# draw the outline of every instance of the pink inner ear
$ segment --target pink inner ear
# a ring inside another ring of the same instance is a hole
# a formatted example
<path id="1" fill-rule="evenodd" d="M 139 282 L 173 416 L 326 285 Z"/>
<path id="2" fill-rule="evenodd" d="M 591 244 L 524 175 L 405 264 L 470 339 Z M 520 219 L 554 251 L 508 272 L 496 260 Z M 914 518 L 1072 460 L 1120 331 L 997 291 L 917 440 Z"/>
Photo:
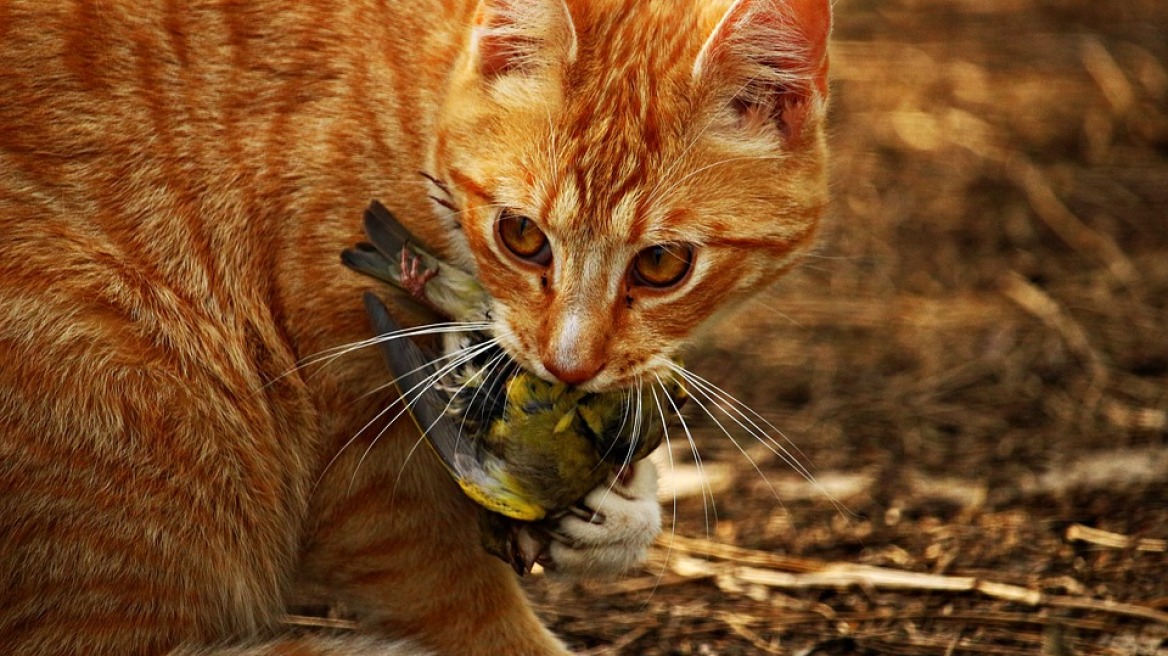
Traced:
<path id="1" fill-rule="evenodd" d="M 797 139 L 805 125 L 812 101 L 825 99 L 828 91 L 827 80 L 828 63 L 827 46 L 831 23 L 829 0 L 739 0 L 730 9 L 707 44 L 709 63 L 734 79 L 746 78 L 749 82 L 734 103 L 748 124 L 757 120 L 760 111 L 767 111 L 788 139 Z"/>

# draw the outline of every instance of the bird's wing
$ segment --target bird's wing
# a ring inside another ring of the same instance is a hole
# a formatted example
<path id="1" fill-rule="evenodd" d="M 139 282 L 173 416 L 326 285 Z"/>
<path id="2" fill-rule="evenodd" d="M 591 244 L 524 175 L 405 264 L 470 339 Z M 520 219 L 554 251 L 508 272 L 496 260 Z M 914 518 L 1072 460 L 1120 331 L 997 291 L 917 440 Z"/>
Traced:
<path id="1" fill-rule="evenodd" d="M 436 386 L 432 377 L 437 369 L 415 344 L 406 337 L 381 342 L 379 346 L 404 401 L 408 401 L 411 415 L 428 441 L 465 493 L 477 503 L 489 510 L 517 519 L 528 521 L 540 520 L 546 513 L 545 509 L 517 493 L 515 484 L 506 474 L 505 463 L 498 463 L 496 458 L 491 459 L 494 466 L 485 466 L 473 440 L 461 434 L 453 417 L 445 413 L 450 400 Z M 365 306 L 374 330 L 379 334 L 392 333 L 401 329 L 390 316 L 387 308 L 374 294 L 367 292 L 364 297 Z"/>

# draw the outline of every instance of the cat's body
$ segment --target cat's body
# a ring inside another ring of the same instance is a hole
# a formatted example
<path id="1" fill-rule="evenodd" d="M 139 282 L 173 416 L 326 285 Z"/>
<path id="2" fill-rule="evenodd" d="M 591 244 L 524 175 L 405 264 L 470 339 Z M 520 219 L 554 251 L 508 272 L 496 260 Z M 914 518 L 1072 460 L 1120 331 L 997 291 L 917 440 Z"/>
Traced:
<path id="1" fill-rule="evenodd" d="M 685 80 L 738 70 L 710 35 L 747 15 L 723 17 L 730 2 L 674 9 L 674 2 L 519 0 L 478 4 L 472 0 L 186 2 L 123 0 L 116 2 L 0 2 L 0 639 L 7 653 L 160 653 L 182 644 L 211 645 L 251 638 L 257 654 L 297 645 L 305 653 L 390 653 L 369 638 L 301 639 L 279 636 L 278 618 L 291 598 L 339 599 L 359 614 L 368 635 L 407 636 L 447 654 L 543 654 L 562 650 L 529 610 L 509 568 L 480 549 L 474 510 L 430 453 L 415 452 L 417 430 L 400 421 L 367 448 L 386 422 L 367 424 L 393 397 L 376 390 L 388 380 L 375 349 L 358 350 L 327 367 L 295 368 L 300 359 L 371 336 L 359 297 L 370 283 L 339 265 L 339 252 L 361 239 L 360 211 L 371 198 L 385 199 L 416 235 L 477 267 L 498 308 L 512 354 L 536 371 L 602 387 L 623 384 L 667 352 L 720 304 L 769 280 L 810 235 L 823 203 L 822 117 L 826 2 L 789 2 L 766 29 L 811 19 L 808 62 L 769 105 L 752 97 L 730 129 L 703 105 L 735 100 L 707 82 L 687 109 Z M 663 293 L 622 289 L 592 297 L 611 322 L 579 305 L 579 287 L 596 284 L 595 261 L 563 255 L 566 247 L 620 258 L 641 248 L 614 239 L 597 213 L 629 220 L 630 229 L 700 243 L 692 276 L 706 287 L 678 306 Z M 539 271 L 499 265 L 499 247 L 485 244 L 494 220 L 489 201 L 548 209 L 542 220 L 564 264 L 541 288 Z M 653 532 L 651 472 L 644 472 L 626 527 L 596 533 L 596 554 L 643 549 Z M 685 190 L 685 177 L 713 222 L 704 228 L 680 203 L 637 208 L 615 190 Z M 535 115 L 559 140 L 534 134 L 557 168 L 553 175 L 523 157 L 499 157 L 500 139 L 528 143 Z M 463 230 L 455 232 L 427 196 L 440 193 L 417 169 L 446 180 Z M 709 193 L 761 168 L 773 192 Z M 633 71 L 629 84 L 590 84 L 607 57 Z M 516 18 L 492 6 L 527 8 L 534 32 L 505 32 Z M 707 130 L 753 129 L 706 153 Z M 758 107 L 777 107 L 777 121 L 761 146 Z M 555 95 L 525 83 L 555 69 Z M 481 111 L 487 96 L 513 106 Z M 589 106 L 597 113 L 590 122 L 571 115 Z M 492 87 L 476 101 L 473 83 Z M 528 295 L 551 295 L 541 309 Z M 666 325 L 654 309 L 679 316 Z"/>

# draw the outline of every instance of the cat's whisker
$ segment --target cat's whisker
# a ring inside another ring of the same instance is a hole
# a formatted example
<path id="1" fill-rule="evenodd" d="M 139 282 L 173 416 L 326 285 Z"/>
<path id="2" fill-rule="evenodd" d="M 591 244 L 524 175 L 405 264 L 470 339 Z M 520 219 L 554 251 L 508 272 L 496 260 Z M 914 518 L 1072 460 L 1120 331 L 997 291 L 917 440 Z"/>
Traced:
<path id="1" fill-rule="evenodd" d="M 401 374 L 403 376 L 417 372 L 433 364 L 446 360 L 450 360 L 460 357 L 469 347 L 466 348 L 456 350 L 450 353 L 437 356 L 431 361 L 408 372 Z M 399 376 L 375 387 L 359 396 L 360 400 L 377 394 L 395 385 L 401 376 Z"/>
<path id="2" fill-rule="evenodd" d="M 777 501 L 782 505 L 782 501 L 777 491 L 757 463 L 733 436 L 731 432 L 719 421 L 714 413 L 699 399 L 699 392 L 709 402 L 714 403 L 714 399 L 702 388 L 686 377 L 686 382 L 693 384 L 690 397 L 715 423 L 723 433 L 748 461 L 770 490 Z M 758 440 L 758 437 L 749 431 L 740 421 L 738 425 Z M 679 371 L 677 372 L 685 378 L 685 374 Z M 725 411 L 720 406 L 718 409 Z M 735 418 L 727 413 L 730 418 Z"/>
<path id="3" fill-rule="evenodd" d="M 489 329 L 491 324 L 484 322 L 443 322 L 399 330 L 350 343 L 328 348 L 299 360 L 295 366 L 270 380 L 256 390 L 262 391 L 282 379 L 300 370 L 323 362 L 325 366 L 336 359 L 358 350 L 404 337 L 413 337 L 454 332 L 470 332 Z"/>
<path id="4" fill-rule="evenodd" d="M 482 331 L 490 328 L 490 324 L 486 322 L 448 322 L 450 323 L 430 324 L 386 333 L 361 341 L 322 351 L 322 353 L 333 351 L 327 355 L 318 355 L 306 361 L 297 368 L 302 368 L 312 366 L 324 361 L 326 365 L 338 358 L 360 349 L 385 343 L 407 337 L 418 337 L 428 335 L 436 335 L 454 333 Z"/>
<path id="5" fill-rule="evenodd" d="M 483 204 L 465 207 L 460 209 L 454 204 L 435 197 L 430 194 L 429 198 L 447 210 L 447 213 L 440 218 L 449 222 L 457 229 L 461 229 L 462 225 L 461 216 L 479 210 L 489 210 L 504 209 L 508 206 L 501 204 Z"/>
<path id="6" fill-rule="evenodd" d="M 703 403 L 698 393 L 741 427 L 746 432 L 781 458 L 779 452 L 768 444 L 754 432 L 730 413 L 716 403 L 716 399 L 699 383 L 689 377 L 690 372 L 670 362 L 669 367 L 685 381 L 691 385 L 689 398 L 693 399 L 697 405 L 714 423 L 730 441 L 745 457 L 770 489 L 780 503 L 778 492 L 760 468 L 758 464 L 734 437 L 732 433 L 718 419 L 715 413 L 711 411 L 708 406 Z"/>
<path id="7" fill-rule="evenodd" d="M 355 398 L 352 403 L 356 403 L 359 400 L 378 395 L 388 389 L 397 384 L 398 378 L 392 378 L 390 381 L 383 383 Z M 438 356 L 431 361 L 431 363 L 447 360 L 458 357 L 464 351 L 460 348 L 452 353 Z M 414 373 L 424 368 L 417 368 L 409 371 L 409 375 Z"/>
<path id="8" fill-rule="evenodd" d="M 449 218 L 469 213 L 473 211 L 480 210 L 503 209 L 507 207 L 505 204 L 495 203 L 488 203 L 469 206 L 461 209 L 453 208 L 447 216 Z"/>
<path id="9" fill-rule="evenodd" d="M 621 435 L 627 425 L 631 414 L 633 403 L 633 390 L 626 390 L 624 396 L 622 405 L 623 409 L 622 414 L 622 420 L 617 432 Z"/>
<path id="10" fill-rule="evenodd" d="M 462 417 L 459 425 L 458 438 L 455 446 L 460 445 L 465 432 L 467 418 L 466 408 L 473 406 L 479 395 L 490 383 L 492 375 L 501 363 L 505 361 L 508 356 L 505 352 L 500 352 L 494 356 L 480 369 L 467 379 L 467 385 L 477 379 L 481 379 L 466 406 L 462 411 Z M 479 414 L 481 423 L 481 414 L 486 409 L 481 409 Z M 452 397 L 457 398 L 457 394 Z"/>
<path id="11" fill-rule="evenodd" d="M 460 351 L 461 355 L 407 390 L 403 390 L 398 400 L 376 415 L 375 419 L 382 416 L 401 400 L 409 398 L 402 408 L 378 433 L 371 441 L 354 468 L 350 483 L 350 490 L 357 474 L 370 452 L 384 434 L 386 430 L 418 403 L 427 389 L 466 362 L 470 361 L 496 344 L 496 340 L 492 339 L 485 342 L 464 348 Z M 408 461 L 418 446 L 433 427 L 433 424 L 425 429 L 408 453 L 405 460 Z M 453 400 L 453 396 L 447 404 L 447 411 Z M 404 470 L 404 461 L 399 473 Z M 368 422 L 362 431 L 369 427 Z"/>
<path id="12" fill-rule="evenodd" d="M 513 362 L 509 360 L 509 356 L 505 352 L 500 355 L 497 363 L 492 366 L 492 370 L 487 375 L 486 380 L 490 382 L 495 370 L 501 367 L 505 372 L 499 375 L 506 376 L 506 368 L 515 366 Z M 481 406 L 479 411 L 477 420 L 481 426 L 487 415 L 488 409 L 486 406 Z M 505 394 L 505 388 L 500 392 Z"/>
<path id="13" fill-rule="evenodd" d="M 407 466 L 420 444 L 424 441 L 431 430 L 441 421 L 448 417 L 448 413 L 458 395 L 468 386 L 478 373 L 461 383 L 459 388 L 452 393 L 443 410 L 437 419 L 424 429 L 422 430 L 421 434 L 407 453 L 402 463 L 398 469 L 398 473 L 391 491 L 391 506 L 402 477 L 404 474 Z M 494 340 L 488 340 L 487 344 L 491 346 L 495 346 Z M 481 348 L 474 355 L 484 352 Z M 417 396 L 414 401 L 416 402 L 420 396 Z M 359 461 L 358 469 L 361 463 Z"/>
<path id="14" fill-rule="evenodd" d="M 675 485 L 672 490 L 672 513 L 669 538 L 666 553 L 663 559 L 662 567 L 656 578 L 655 584 L 646 598 L 643 605 L 647 605 L 649 601 L 654 595 L 662 580 L 668 567 L 668 563 L 676 534 L 678 507 L 677 491 Z M 651 385 L 654 401 L 661 420 L 664 433 L 665 449 L 667 454 L 671 476 L 675 476 L 675 470 L 666 417 L 655 387 Z M 657 383 L 661 388 L 664 396 L 668 399 L 670 398 L 668 392 L 658 376 Z"/>
<path id="15" fill-rule="evenodd" d="M 619 478 L 619 472 L 623 471 L 632 466 L 632 456 L 636 452 L 640 437 L 639 427 L 640 423 L 635 423 L 630 442 L 625 453 L 621 464 L 617 469 L 617 475 L 613 477 L 600 501 L 597 505 L 603 506 L 609 495 L 612 491 Z M 638 401 L 643 394 L 643 384 L 638 374 L 636 387 Z M 640 414 L 641 408 L 638 407 L 637 419 L 640 419 Z M 598 461 L 597 468 L 601 465 Z"/>
<path id="16" fill-rule="evenodd" d="M 803 463 L 807 456 L 788 437 L 771 422 L 748 406 L 720 388 L 695 373 L 686 371 L 677 373 L 687 376 L 687 380 L 724 414 L 755 438 L 820 492 L 844 516 L 854 515 L 850 509 L 826 489 Z M 789 443 L 794 450 L 793 454 L 738 408 L 742 408 L 753 415 Z M 711 412 L 703 407 L 719 427 L 725 430 Z M 747 423 L 740 422 L 739 417 Z"/>
<path id="17" fill-rule="evenodd" d="M 753 297 L 750 302 L 758 305 L 784 319 L 794 326 L 800 328 L 805 328 L 805 326 L 789 315 L 774 307 L 764 302 L 761 298 Z"/>
<path id="18" fill-rule="evenodd" d="M 335 462 L 365 431 L 399 404 L 403 404 L 402 408 L 378 433 L 373 439 L 355 468 L 350 483 L 350 490 L 357 472 L 371 449 L 389 427 L 411 408 L 420 399 L 423 392 L 448 372 L 477 355 L 477 351 L 473 353 L 467 353 L 478 348 L 491 346 L 494 340 L 488 340 L 488 342 L 463 349 L 440 359 L 457 358 L 407 390 L 401 390 L 398 398 L 378 412 L 349 438 L 333 456 L 323 469 L 314 486 L 319 485 L 325 474 Z M 431 362 L 408 373 L 414 373 L 430 366 Z M 410 394 L 414 394 L 413 399 L 409 399 Z M 396 379 L 389 384 L 396 384 Z"/>
<path id="19" fill-rule="evenodd" d="M 637 451 L 641 437 L 640 431 L 635 431 L 633 435 L 623 461 L 622 468 L 627 468 L 631 466 L 632 455 Z M 644 394 L 644 383 L 640 376 L 637 377 L 637 394 L 640 399 Z"/>
<path id="20" fill-rule="evenodd" d="M 407 395 L 419 387 L 430 384 L 430 377 L 408 390 L 401 391 L 398 398 L 376 414 L 350 437 L 333 456 L 325 466 L 313 486 L 314 491 L 334 463 L 361 434 L 398 404 L 404 401 Z M 389 426 L 401 416 L 400 412 L 378 433 L 377 440 Z M 463 349 L 454 353 L 440 358 L 441 359 L 456 358 L 469 349 Z M 384 389 L 396 384 L 398 377 L 379 387 L 377 389 Z M 429 366 L 432 362 L 410 370 L 409 374 L 415 373 Z M 408 409 L 409 405 L 404 408 Z"/>
<path id="21" fill-rule="evenodd" d="M 711 528 L 710 515 L 712 511 L 715 528 L 718 522 L 716 502 L 713 491 L 705 472 L 704 465 L 695 440 L 679 408 L 670 396 L 666 392 L 665 397 L 681 424 L 687 439 L 689 447 L 702 482 L 702 494 L 703 512 L 707 540 L 711 535 Z M 663 390 L 665 389 L 664 383 L 658 374 L 654 374 Z"/>
<path id="22" fill-rule="evenodd" d="M 622 416 L 622 420 L 616 432 L 619 435 L 623 434 L 625 428 L 628 424 L 629 417 L 632 409 L 633 403 L 632 397 L 634 393 L 632 389 L 626 389 L 624 392 L 622 405 L 623 407 Z M 602 460 L 607 459 L 608 456 L 616 446 L 615 440 L 602 455 Z"/>
<path id="23" fill-rule="evenodd" d="M 810 471 L 802 462 L 807 456 L 771 422 L 721 388 L 699 375 L 672 364 L 675 370 L 696 388 L 702 390 L 709 400 L 713 401 L 724 414 L 757 439 L 775 455 L 801 475 L 807 481 L 818 486 L 818 482 Z M 795 454 L 775 439 L 739 408 L 744 408 L 772 429 L 791 445 Z"/>
<path id="24" fill-rule="evenodd" d="M 685 373 L 692 378 L 687 379 L 696 387 L 707 386 L 704 390 L 708 397 L 712 394 L 720 403 L 717 407 L 734 420 L 734 415 L 727 411 L 725 406 L 729 406 L 734 412 L 748 422 L 753 428 L 752 435 L 765 437 L 766 442 L 761 442 L 785 463 L 790 466 L 829 500 L 842 515 L 854 515 L 850 509 L 827 490 L 803 463 L 807 458 L 797 445 L 769 420 L 719 387 L 698 375 L 687 370 Z M 780 436 L 795 450 L 793 454 L 740 409 L 744 409 Z M 775 447 L 782 453 L 776 452 Z"/>

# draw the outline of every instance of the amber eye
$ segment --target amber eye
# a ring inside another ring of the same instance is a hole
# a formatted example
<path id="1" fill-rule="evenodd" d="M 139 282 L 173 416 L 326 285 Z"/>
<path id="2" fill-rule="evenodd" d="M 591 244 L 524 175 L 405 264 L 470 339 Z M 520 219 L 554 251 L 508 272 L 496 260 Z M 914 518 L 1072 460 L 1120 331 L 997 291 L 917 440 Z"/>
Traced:
<path id="1" fill-rule="evenodd" d="M 497 223 L 497 230 L 500 239 L 510 252 L 523 260 L 544 266 L 551 262 L 551 249 L 547 237 L 533 221 L 527 217 L 504 210 Z"/>
<path id="2" fill-rule="evenodd" d="M 691 267 L 693 259 L 693 247 L 686 244 L 663 244 L 649 247 L 641 251 L 635 256 L 631 271 L 633 282 L 639 285 L 660 288 L 665 288 L 678 283 L 684 278 Z"/>

